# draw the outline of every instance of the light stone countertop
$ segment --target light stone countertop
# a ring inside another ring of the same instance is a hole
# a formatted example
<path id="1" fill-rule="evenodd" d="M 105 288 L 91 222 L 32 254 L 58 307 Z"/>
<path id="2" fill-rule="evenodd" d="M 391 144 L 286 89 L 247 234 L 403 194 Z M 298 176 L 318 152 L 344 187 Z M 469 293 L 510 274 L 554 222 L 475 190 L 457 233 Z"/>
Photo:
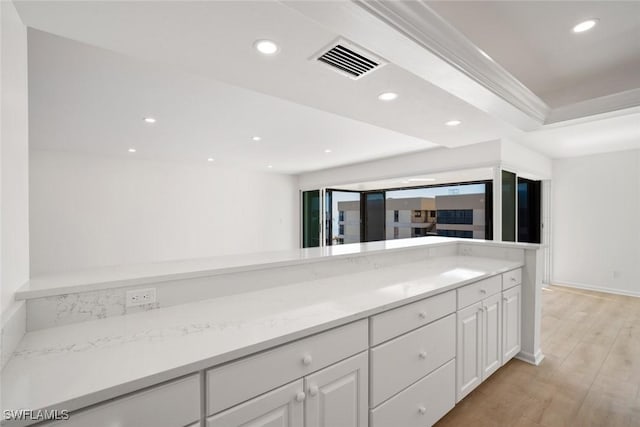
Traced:
<path id="1" fill-rule="evenodd" d="M 139 313 L 28 332 L 3 370 L 1 379 L 3 408 L 58 409 L 74 410 L 145 387 L 178 377 L 344 324 L 522 266 L 520 262 L 477 257 L 452 256 L 441 257 L 374 270 L 211 299 Z"/>
<path id="2" fill-rule="evenodd" d="M 35 276 L 18 290 L 15 296 L 16 300 L 20 300 L 89 291 L 162 282 L 171 280 L 186 279 L 261 269 L 333 260 L 343 257 L 364 256 L 376 253 L 388 253 L 422 247 L 453 245 L 460 243 L 475 245 L 521 248 L 536 248 L 540 246 L 524 243 L 510 243 L 479 240 L 448 238 L 432 236 L 428 237 L 339 245 L 334 246 L 259 253 L 229 255 L 206 258 L 96 268 L 88 270 Z"/>

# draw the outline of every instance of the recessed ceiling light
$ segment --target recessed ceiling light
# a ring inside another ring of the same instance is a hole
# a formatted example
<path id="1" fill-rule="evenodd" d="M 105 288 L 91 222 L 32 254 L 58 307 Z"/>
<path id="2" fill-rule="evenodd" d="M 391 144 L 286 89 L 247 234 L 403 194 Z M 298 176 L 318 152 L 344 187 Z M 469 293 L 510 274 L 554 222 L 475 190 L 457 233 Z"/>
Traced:
<path id="1" fill-rule="evenodd" d="M 268 165 L 268 166 L 266 167 L 270 169 L 274 167 L 272 165 Z"/>
<path id="2" fill-rule="evenodd" d="M 393 92 L 384 92 L 378 95 L 378 99 L 382 101 L 390 101 L 395 100 L 398 96 L 398 94 Z"/>
<path id="3" fill-rule="evenodd" d="M 156 119 L 152 117 L 146 117 L 145 116 L 144 121 L 147 123 L 151 124 L 156 123 Z"/>
<path id="4" fill-rule="evenodd" d="M 590 19 L 582 22 L 574 26 L 572 31 L 575 33 L 579 33 L 587 31 L 591 29 L 597 24 L 599 20 L 594 18 L 595 19 Z"/>
<path id="5" fill-rule="evenodd" d="M 451 126 L 451 127 L 460 125 L 462 122 L 459 120 L 452 120 L 445 122 L 446 127 L 447 126 Z"/>
<path id="6" fill-rule="evenodd" d="M 135 153 L 137 150 L 134 148 L 130 148 L 129 147 L 128 152 L 133 153 Z"/>
<path id="7" fill-rule="evenodd" d="M 326 153 L 330 153 L 333 151 L 330 149 L 325 149 L 324 152 Z"/>
<path id="8" fill-rule="evenodd" d="M 216 159 L 210 157 L 210 158 L 207 159 L 208 162 L 212 162 Z"/>
<path id="9" fill-rule="evenodd" d="M 271 55 L 277 53 L 279 49 L 278 45 L 274 42 L 270 40 L 257 40 L 254 44 L 255 48 L 261 53 L 267 55 Z"/>
<path id="10" fill-rule="evenodd" d="M 261 139 L 261 137 L 257 136 L 253 136 L 252 139 L 254 141 L 260 141 Z"/>

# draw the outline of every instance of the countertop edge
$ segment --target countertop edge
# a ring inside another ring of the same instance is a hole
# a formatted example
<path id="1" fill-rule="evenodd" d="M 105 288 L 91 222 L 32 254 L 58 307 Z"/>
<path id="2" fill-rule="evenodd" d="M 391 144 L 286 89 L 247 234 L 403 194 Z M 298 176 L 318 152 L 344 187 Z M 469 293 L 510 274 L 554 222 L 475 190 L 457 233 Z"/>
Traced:
<path id="1" fill-rule="evenodd" d="M 250 264 L 182 272 L 144 275 L 145 276 L 110 280 L 87 281 L 79 284 L 55 286 L 41 289 L 30 289 L 31 283 L 37 281 L 46 281 L 47 279 L 39 277 L 34 278 L 24 284 L 16 291 L 15 296 L 16 301 L 55 296 L 73 293 L 97 291 L 107 289 L 144 285 L 179 280 L 186 280 L 242 272 L 331 261 L 354 257 L 360 257 L 383 253 L 391 253 L 424 248 L 463 244 L 526 249 L 537 249 L 541 245 L 528 243 L 510 242 L 499 242 L 488 240 L 481 240 L 450 238 L 446 241 L 417 241 L 413 239 L 405 239 L 416 243 L 396 248 L 382 248 L 356 251 L 342 254 L 322 254 L 308 258 L 294 258 L 268 262 L 261 262 Z M 183 260 L 164 263 L 150 263 L 149 266 L 156 264 L 167 264 L 176 262 L 188 262 L 197 260 Z M 60 280 L 60 276 L 52 276 L 52 280 Z M 84 274 L 89 272 L 77 272 Z M 419 239 L 430 239 L 427 237 Z"/>

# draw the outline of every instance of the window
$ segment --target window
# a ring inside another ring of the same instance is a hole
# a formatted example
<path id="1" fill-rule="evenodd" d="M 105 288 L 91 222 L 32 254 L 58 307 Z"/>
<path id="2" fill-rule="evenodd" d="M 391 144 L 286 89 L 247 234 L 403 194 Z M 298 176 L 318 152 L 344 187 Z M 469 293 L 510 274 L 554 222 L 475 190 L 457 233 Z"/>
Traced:
<path id="1" fill-rule="evenodd" d="M 414 217 L 416 218 L 420 218 L 422 215 L 422 211 L 418 210 L 416 211 L 414 211 Z"/>
<path id="2" fill-rule="evenodd" d="M 435 210 L 431 210 L 430 212 L 429 210 L 429 217 L 431 218 L 435 218 L 436 216 L 436 212 Z"/>
<path id="3" fill-rule="evenodd" d="M 394 210 L 394 222 L 399 222 L 399 212 L 398 210 Z"/>
<path id="4" fill-rule="evenodd" d="M 339 224 L 339 233 L 337 234 L 342 235 L 346 234 L 344 232 L 345 228 L 344 224 Z"/>
<path id="5" fill-rule="evenodd" d="M 437 224 L 462 224 L 473 225 L 473 209 L 466 209 L 464 210 L 437 210 Z"/>
<path id="6" fill-rule="evenodd" d="M 469 230 L 445 230 L 439 229 L 437 232 L 439 236 L 447 237 L 468 238 L 473 238 L 473 231 Z"/>
<path id="7" fill-rule="evenodd" d="M 345 211 L 341 210 L 339 212 L 339 221 L 344 221 L 344 212 Z"/>

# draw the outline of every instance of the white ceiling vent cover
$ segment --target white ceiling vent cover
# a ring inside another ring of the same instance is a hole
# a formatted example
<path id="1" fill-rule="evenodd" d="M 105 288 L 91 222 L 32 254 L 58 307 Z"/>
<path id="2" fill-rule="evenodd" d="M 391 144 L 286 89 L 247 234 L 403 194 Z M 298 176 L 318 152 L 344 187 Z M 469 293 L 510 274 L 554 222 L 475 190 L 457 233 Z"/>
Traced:
<path id="1" fill-rule="evenodd" d="M 312 57 L 312 59 L 321 63 L 339 73 L 352 79 L 358 79 L 368 74 L 386 64 L 387 62 L 368 51 L 343 39 L 338 39 Z"/>

